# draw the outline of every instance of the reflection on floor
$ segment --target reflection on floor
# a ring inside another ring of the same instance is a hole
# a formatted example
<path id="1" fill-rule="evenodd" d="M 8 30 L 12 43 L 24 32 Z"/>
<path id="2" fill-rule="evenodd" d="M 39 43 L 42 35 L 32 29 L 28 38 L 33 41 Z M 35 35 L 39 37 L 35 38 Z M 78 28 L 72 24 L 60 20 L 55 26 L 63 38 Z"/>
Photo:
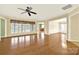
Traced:
<path id="1" fill-rule="evenodd" d="M 62 43 L 61 44 L 63 48 L 67 48 L 67 44 L 66 40 L 67 38 L 65 34 L 61 34 L 61 41 Z"/>
<path id="2" fill-rule="evenodd" d="M 79 50 L 77 46 L 70 42 L 65 41 L 66 44 L 63 44 L 67 47 L 65 48 L 63 48 L 62 45 L 61 35 L 62 34 L 58 33 L 51 35 L 46 35 L 43 33 L 39 34 L 37 37 L 37 34 L 35 35 L 36 34 L 32 35 L 28 35 L 24 36 L 14 37 L 5 38 L 1 39 L 0 44 L 0 53 L 1 55 L 8 54 L 16 54 L 20 55 L 18 54 L 23 55 L 30 55 L 28 54 L 33 55 L 58 55 L 69 54 L 67 55 L 72 54 L 79 54 L 78 50 Z"/>
<path id="3" fill-rule="evenodd" d="M 17 48 L 18 44 L 19 46 L 20 47 L 26 44 L 27 45 L 29 45 L 30 41 L 30 36 L 22 36 L 20 37 L 15 37 L 11 38 L 11 47 L 13 48 Z"/>

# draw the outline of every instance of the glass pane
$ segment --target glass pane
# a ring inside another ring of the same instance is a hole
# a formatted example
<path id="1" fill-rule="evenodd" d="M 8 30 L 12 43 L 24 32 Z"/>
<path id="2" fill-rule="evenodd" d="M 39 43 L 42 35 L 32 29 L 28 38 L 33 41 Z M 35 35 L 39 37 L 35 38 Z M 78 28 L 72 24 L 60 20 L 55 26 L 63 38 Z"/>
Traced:
<path id="1" fill-rule="evenodd" d="M 14 33 L 14 23 L 11 23 L 11 33 Z"/>
<path id="2" fill-rule="evenodd" d="M 23 32 L 25 32 L 25 24 L 22 24 Z"/>
<path id="3" fill-rule="evenodd" d="M 36 25 L 33 25 L 33 30 L 35 33 L 36 29 Z"/>
<path id="4" fill-rule="evenodd" d="M 41 28 L 44 28 L 44 24 L 42 24 Z"/>
<path id="5" fill-rule="evenodd" d="M 21 33 L 22 31 L 21 26 L 22 28 L 22 24 L 19 23 L 18 26 L 18 30 L 19 28 L 18 32 Z"/>
<path id="6" fill-rule="evenodd" d="M 17 33 L 19 32 L 18 29 L 19 31 L 18 27 L 18 23 L 15 23 L 15 33 Z"/>
<path id="7" fill-rule="evenodd" d="M 30 28 L 31 30 L 30 25 L 30 24 L 27 24 L 26 32 L 30 32 Z"/>
<path id="8" fill-rule="evenodd" d="M 60 26 L 60 32 L 65 33 L 67 33 L 67 24 L 65 23 L 61 23 Z"/>

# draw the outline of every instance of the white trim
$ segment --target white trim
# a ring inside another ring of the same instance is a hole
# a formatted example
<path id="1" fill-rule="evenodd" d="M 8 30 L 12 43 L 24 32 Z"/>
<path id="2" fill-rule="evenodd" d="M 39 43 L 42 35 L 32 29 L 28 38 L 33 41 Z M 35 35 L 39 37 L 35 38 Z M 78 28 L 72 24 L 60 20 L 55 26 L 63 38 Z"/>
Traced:
<path id="1" fill-rule="evenodd" d="M 79 11 L 78 11 L 74 13 L 69 15 L 71 17 L 77 14 L 79 14 Z"/>
<path id="2" fill-rule="evenodd" d="M 67 41 L 75 42 L 79 42 L 79 40 L 75 40 L 71 39 L 73 40 L 69 40 Z"/>
<path id="3" fill-rule="evenodd" d="M 79 47 L 79 40 L 67 40 L 73 43 L 74 44 Z"/>
<path id="4" fill-rule="evenodd" d="M 72 39 L 71 38 L 71 20 L 69 16 L 67 17 L 68 19 L 68 40 Z"/>

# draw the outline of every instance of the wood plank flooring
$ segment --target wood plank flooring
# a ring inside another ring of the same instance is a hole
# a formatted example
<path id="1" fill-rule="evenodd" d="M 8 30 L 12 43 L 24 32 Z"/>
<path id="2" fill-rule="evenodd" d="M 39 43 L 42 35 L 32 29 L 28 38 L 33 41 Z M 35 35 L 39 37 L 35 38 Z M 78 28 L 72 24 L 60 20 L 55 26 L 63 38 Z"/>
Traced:
<path id="1" fill-rule="evenodd" d="M 16 37 L 2 38 L 0 42 L 0 55 L 78 55 L 79 53 L 79 47 L 78 47 L 71 42 L 66 41 L 68 42 L 66 42 L 67 47 L 65 48 L 63 48 L 61 42 L 62 44 L 61 38 L 61 34 L 59 33 L 57 33 L 53 35 L 44 35 L 44 33 L 40 35 L 36 34 L 37 35 L 25 35 L 27 36 L 23 35 L 25 36 Z"/>

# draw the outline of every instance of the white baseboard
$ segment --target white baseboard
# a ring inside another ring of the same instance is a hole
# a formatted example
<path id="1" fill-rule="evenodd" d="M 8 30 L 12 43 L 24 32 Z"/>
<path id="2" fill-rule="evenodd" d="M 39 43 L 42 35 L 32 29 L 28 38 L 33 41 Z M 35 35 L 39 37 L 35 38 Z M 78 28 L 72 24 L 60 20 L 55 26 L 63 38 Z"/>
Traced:
<path id="1" fill-rule="evenodd" d="M 70 41 L 74 44 L 79 47 L 79 40 L 67 40 Z"/>
<path id="2" fill-rule="evenodd" d="M 69 40 L 67 41 L 75 42 L 79 42 L 79 40 Z"/>

